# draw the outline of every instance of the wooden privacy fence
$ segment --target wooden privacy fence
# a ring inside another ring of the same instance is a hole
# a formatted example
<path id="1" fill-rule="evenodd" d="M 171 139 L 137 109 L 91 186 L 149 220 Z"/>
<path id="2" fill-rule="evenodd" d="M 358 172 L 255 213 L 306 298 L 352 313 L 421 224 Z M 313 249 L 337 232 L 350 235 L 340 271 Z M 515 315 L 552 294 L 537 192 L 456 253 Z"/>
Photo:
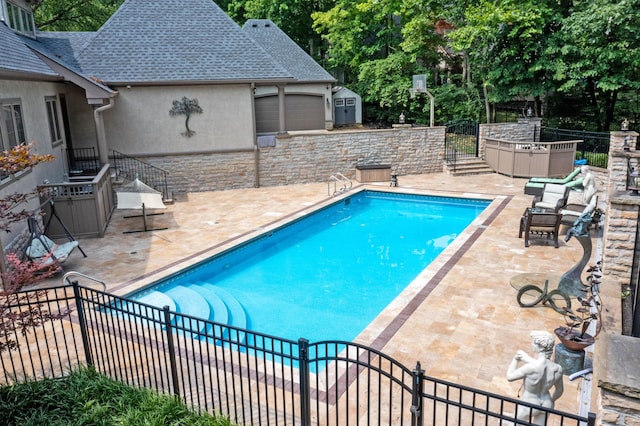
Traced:
<path id="1" fill-rule="evenodd" d="M 485 160 L 489 166 L 499 173 L 514 177 L 546 177 L 565 176 L 573 171 L 577 145 L 579 140 L 555 142 L 519 142 L 487 138 L 485 142 Z"/>
<path id="2" fill-rule="evenodd" d="M 133 386 L 148 388 L 177 396 L 194 408 L 226 414 L 235 422 L 246 425 L 455 425 L 475 425 L 531 424 L 515 418 L 517 410 L 532 408 L 546 412 L 545 425 L 595 425 L 595 416 L 583 417 L 528 404 L 517 400 L 425 376 L 419 363 L 411 369 L 383 353 L 362 345 L 341 341 L 309 342 L 304 339 L 293 341 L 172 312 L 168 306 L 160 308 L 119 297 L 74 283 L 34 293 L 30 299 L 18 298 L 8 306 L 9 312 L 26 309 L 35 303 L 51 312 L 71 312 L 65 319 L 46 321 L 26 336 L 19 332 L 4 337 L 18 342 L 17 350 L 3 353 L 1 359 L 3 371 L 0 382 L 8 384 L 34 378 L 60 378 L 79 366 L 88 365 L 105 375 Z"/>

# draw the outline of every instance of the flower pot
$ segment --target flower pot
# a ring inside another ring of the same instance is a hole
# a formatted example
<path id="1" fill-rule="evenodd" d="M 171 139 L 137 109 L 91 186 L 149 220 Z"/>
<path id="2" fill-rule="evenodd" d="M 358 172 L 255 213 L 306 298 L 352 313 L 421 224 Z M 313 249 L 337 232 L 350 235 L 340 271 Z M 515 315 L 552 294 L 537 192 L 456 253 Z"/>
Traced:
<path id="1" fill-rule="evenodd" d="M 595 343 L 595 338 L 589 334 L 585 333 L 581 336 L 576 330 L 572 329 L 568 329 L 563 327 L 559 327 L 553 331 L 561 342 L 568 350 L 577 352 L 582 351 L 587 347 Z"/>

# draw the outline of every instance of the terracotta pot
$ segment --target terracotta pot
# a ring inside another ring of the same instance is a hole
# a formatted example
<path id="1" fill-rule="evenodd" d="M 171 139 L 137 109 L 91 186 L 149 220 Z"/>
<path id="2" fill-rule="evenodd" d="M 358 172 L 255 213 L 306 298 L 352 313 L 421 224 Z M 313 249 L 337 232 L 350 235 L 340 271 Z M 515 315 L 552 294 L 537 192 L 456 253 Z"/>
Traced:
<path id="1" fill-rule="evenodd" d="M 563 345 L 569 350 L 579 352 L 583 350 L 587 347 L 595 343 L 595 338 L 587 333 L 583 334 L 581 338 L 579 334 L 576 330 L 571 330 L 570 336 L 565 333 L 565 329 L 561 328 L 556 328 L 554 332 Z"/>

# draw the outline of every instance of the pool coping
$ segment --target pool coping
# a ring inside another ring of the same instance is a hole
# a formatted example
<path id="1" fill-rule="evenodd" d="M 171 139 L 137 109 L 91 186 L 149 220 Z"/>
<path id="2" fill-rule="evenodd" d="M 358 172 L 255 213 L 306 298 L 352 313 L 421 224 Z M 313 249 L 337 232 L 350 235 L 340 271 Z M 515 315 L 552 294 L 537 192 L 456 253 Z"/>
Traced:
<path id="1" fill-rule="evenodd" d="M 489 200 L 490 203 L 481 214 L 472 221 L 454 240 L 384 309 L 353 339 L 354 343 L 366 345 L 377 350 L 382 349 L 469 249 L 491 223 L 508 204 L 513 197 L 486 193 L 467 193 L 406 187 L 400 188 L 378 186 L 374 184 L 360 184 L 338 195 L 311 204 L 263 225 L 206 248 L 190 255 L 112 287 L 110 293 L 120 297 L 125 297 L 154 284 L 158 281 L 195 265 L 209 258 L 253 239 L 339 201 L 366 190 L 415 195 Z"/>

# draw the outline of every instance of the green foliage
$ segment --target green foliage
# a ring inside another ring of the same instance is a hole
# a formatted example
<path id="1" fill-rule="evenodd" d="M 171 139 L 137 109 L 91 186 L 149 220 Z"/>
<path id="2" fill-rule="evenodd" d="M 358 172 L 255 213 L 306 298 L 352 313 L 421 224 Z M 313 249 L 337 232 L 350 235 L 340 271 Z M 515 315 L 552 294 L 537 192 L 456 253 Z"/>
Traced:
<path id="1" fill-rule="evenodd" d="M 569 94 L 577 93 L 585 99 L 589 100 L 592 111 L 591 119 L 596 123 L 596 130 L 608 130 L 613 122 L 619 93 L 627 91 L 637 91 L 640 87 L 640 47 L 637 42 L 640 32 L 640 17 L 637 12 L 640 5 L 640 0 L 603 0 L 598 2 L 584 1 L 575 1 L 571 14 L 566 17 L 560 30 L 555 34 L 554 42 L 545 53 L 558 59 L 554 63 L 553 76 L 559 83 L 559 91 Z"/>
<path id="2" fill-rule="evenodd" d="M 39 29 L 45 31 L 96 31 L 117 9 L 122 4 L 124 0 L 47 0 L 38 5 L 34 12 L 34 18 Z"/>
<path id="3" fill-rule="evenodd" d="M 218 415 L 194 412 L 173 396 L 159 394 L 151 390 L 134 388 L 108 378 L 90 369 L 83 369 L 73 372 L 63 379 L 47 379 L 8 386 L 0 387 L 0 416 L 7 426 L 46 425 L 52 426 L 63 425 L 162 425 L 223 426 L 232 426 L 228 418 Z"/>
<path id="4" fill-rule="evenodd" d="M 322 61 L 322 41 L 320 35 L 312 30 L 312 12 L 324 11 L 333 6 L 334 0 L 285 0 L 276 2 L 271 0 L 226 0 L 217 4 L 226 11 L 229 16 L 241 25 L 248 19 L 270 19 L 296 43 L 316 60 Z"/>

